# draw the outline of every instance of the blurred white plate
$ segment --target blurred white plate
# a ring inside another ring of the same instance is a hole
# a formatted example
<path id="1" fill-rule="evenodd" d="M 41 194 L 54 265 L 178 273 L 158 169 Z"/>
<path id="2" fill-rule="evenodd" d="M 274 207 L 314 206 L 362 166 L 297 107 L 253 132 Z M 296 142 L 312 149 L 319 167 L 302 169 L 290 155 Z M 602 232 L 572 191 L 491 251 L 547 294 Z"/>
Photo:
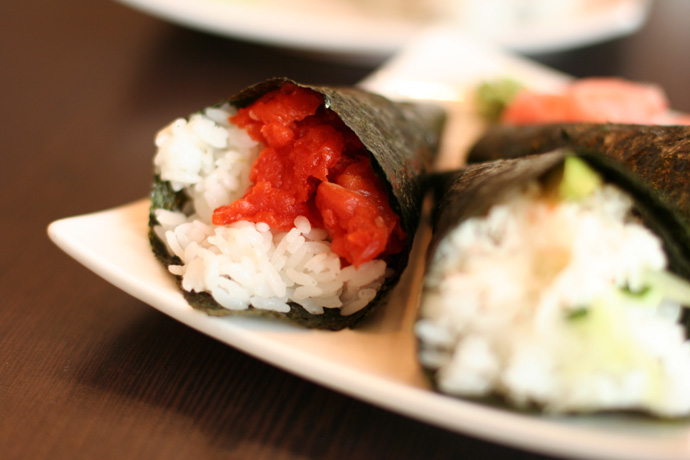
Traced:
<path id="1" fill-rule="evenodd" d="M 118 0 L 123 3 L 160 18 L 193 28 L 225 36 L 316 53 L 334 58 L 360 59 L 367 62 L 388 56 L 407 43 L 411 36 L 434 20 L 429 18 L 423 19 L 411 14 L 385 14 L 373 11 L 373 6 L 379 3 L 362 0 L 295 0 L 290 2 L 279 0 Z M 534 21 L 506 19 L 505 15 L 490 14 L 497 17 L 498 27 L 488 27 L 487 7 L 473 8 L 473 17 L 454 20 L 458 25 L 467 24 L 474 34 L 516 51 L 534 53 L 560 50 L 594 43 L 630 33 L 638 29 L 646 18 L 649 0 L 584 0 L 581 6 L 571 12 L 537 15 Z M 544 5 L 554 5 L 556 0 L 552 0 Z"/>
<path id="2" fill-rule="evenodd" d="M 193 328 L 271 364 L 335 390 L 412 418 L 491 441 L 548 454 L 581 459 L 677 460 L 690 458 L 690 422 L 665 422 L 629 415 L 607 415 L 587 417 L 556 417 L 524 414 L 440 395 L 430 390 L 415 359 L 415 340 L 412 333 L 423 267 L 424 247 L 428 240 L 428 230 L 425 226 L 417 239 L 410 266 L 388 302 L 370 320 L 355 330 L 332 332 L 304 329 L 268 319 L 235 317 L 227 318 L 210 317 L 188 306 L 172 278 L 152 255 L 147 238 L 148 202 L 143 199 L 119 208 L 60 220 L 49 225 L 48 234 L 60 248 L 111 283 L 168 315 Z M 567 77 L 444 31 L 435 31 L 426 35 L 363 84 L 396 97 L 426 96 L 436 99 L 456 99 L 447 103 L 453 114 L 447 133 L 442 163 L 451 167 L 459 161 L 458 148 L 471 142 L 481 128 L 468 101 L 468 93 L 477 82 L 486 77 L 511 75 L 538 88 L 550 89 L 563 85 Z"/>

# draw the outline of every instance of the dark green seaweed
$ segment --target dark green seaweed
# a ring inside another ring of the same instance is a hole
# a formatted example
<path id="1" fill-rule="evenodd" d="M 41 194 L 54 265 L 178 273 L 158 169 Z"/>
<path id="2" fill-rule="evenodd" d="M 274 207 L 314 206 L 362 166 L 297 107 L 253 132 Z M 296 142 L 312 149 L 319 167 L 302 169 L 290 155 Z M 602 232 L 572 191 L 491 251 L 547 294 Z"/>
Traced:
<path id="1" fill-rule="evenodd" d="M 559 147 L 569 147 L 579 151 L 602 154 L 617 160 L 643 181 L 651 185 L 654 191 L 681 213 L 686 222 L 690 222 L 690 183 L 688 179 L 690 172 L 690 126 L 673 126 L 579 123 L 515 126 L 497 125 L 490 128 L 471 150 L 468 157 L 468 162 L 473 163 L 502 158 L 512 158 L 549 151 Z"/>
<path id="2" fill-rule="evenodd" d="M 423 180 L 430 167 L 437 149 L 445 118 L 445 112 L 436 106 L 422 104 L 396 103 L 378 95 L 354 88 L 339 88 L 305 85 L 283 78 L 275 78 L 246 88 L 236 95 L 222 101 L 218 105 L 227 102 L 238 108 L 248 106 L 263 95 L 280 87 L 288 82 L 323 94 L 325 107 L 333 110 L 358 137 L 372 155 L 374 170 L 386 186 L 392 208 L 400 217 L 402 227 L 406 234 L 404 251 L 386 258 L 388 266 L 394 270 L 394 275 L 388 279 L 374 300 L 364 309 L 352 315 L 341 316 L 338 309 L 326 309 L 323 315 L 311 315 L 298 304 L 291 304 L 290 312 L 284 314 L 251 308 L 241 312 L 232 312 L 219 306 L 208 293 L 183 293 L 190 305 L 211 315 L 250 314 L 286 318 L 298 324 L 309 327 L 336 330 L 353 326 L 373 311 L 375 305 L 380 304 L 387 293 L 398 281 L 407 264 L 415 233 L 420 219 L 423 195 Z M 181 210 L 187 200 L 183 193 L 174 193 L 167 183 L 155 177 L 151 199 L 150 228 L 157 223 L 153 214 L 156 209 Z M 150 238 L 153 250 L 159 260 L 166 265 L 176 263 L 151 229 Z"/>

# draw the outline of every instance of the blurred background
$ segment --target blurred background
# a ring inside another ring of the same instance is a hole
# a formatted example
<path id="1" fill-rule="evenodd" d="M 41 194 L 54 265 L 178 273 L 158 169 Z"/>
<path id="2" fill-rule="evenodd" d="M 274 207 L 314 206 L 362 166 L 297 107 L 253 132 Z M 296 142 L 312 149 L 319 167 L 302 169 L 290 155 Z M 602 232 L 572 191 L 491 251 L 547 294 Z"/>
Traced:
<path id="1" fill-rule="evenodd" d="M 342 34 L 327 40 L 317 35 L 295 47 L 287 37 L 292 31 L 269 31 L 245 22 L 241 31 L 236 33 L 230 24 L 227 29 L 204 17 L 192 20 L 176 17 L 190 7 L 198 10 L 206 3 L 238 9 L 248 18 L 258 15 L 264 22 L 297 21 L 290 16 L 280 15 L 275 19 L 268 0 L 231 0 L 175 1 L 136 0 L 95 2 L 68 0 L 58 5 L 38 0 L 3 6 L 1 34 L 3 115 L 9 123 L 4 136 L 8 152 L 53 151 L 47 161 L 75 161 L 68 158 L 56 159 L 55 152 L 69 151 L 68 145 L 95 153 L 86 164 L 73 164 L 72 174 L 88 171 L 97 174 L 99 164 L 111 173 L 102 178 L 103 205 L 108 206 L 141 196 L 148 188 L 148 171 L 131 171 L 125 157 L 150 154 L 152 133 L 179 114 L 186 114 L 258 80 L 279 75 L 316 83 L 355 84 L 369 74 L 403 42 L 399 36 L 384 46 L 360 44 L 359 53 L 352 53 L 347 43 L 338 45 Z M 499 35 L 508 47 L 514 39 L 519 53 L 575 76 L 616 75 L 635 80 L 653 81 L 665 88 L 675 108 L 690 109 L 690 94 L 686 90 L 687 77 L 682 70 L 686 64 L 690 30 L 685 25 L 690 15 L 690 3 L 666 0 L 652 2 L 629 0 L 586 2 L 504 1 L 512 13 L 504 15 L 497 24 L 517 32 L 486 31 L 489 15 L 499 3 L 495 0 L 484 2 L 455 2 L 463 8 L 478 10 L 480 35 Z M 541 44 L 520 38 L 541 23 L 583 23 L 589 20 L 595 24 L 588 31 L 569 31 L 569 37 L 561 37 L 556 50 L 546 37 Z M 350 0 L 349 10 L 356 9 L 365 27 L 372 18 L 361 12 L 377 6 L 371 15 L 410 13 L 416 5 L 436 6 L 437 2 L 365 2 Z M 123 197 L 117 186 L 124 174 L 138 185 Z M 571 18 L 578 3 L 594 4 L 592 17 L 582 13 Z M 84 202 L 62 203 L 68 213 L 89 210 Z M 530 18 L 520 18 L 521 6 L 534 3 L 548 11 L 529 8 Z M 419 29 L 408 21 L 386 18 L 406 31 Z M 316 25 L 327 29 L 339 16 L 325 15 Z M 346 30 L 356 41 L 367 42 L 357 27 Z M 93 132 L 95 121 L 112 128 L 107 132 Z M 608 16 L 613 11 L 623 16 L 618 22 Z M 181 12 L 165 11 L 164 2 Z M 5 167 L 6 180 L 17 180 Z M 359 23 L 355 18 L 346 17 L 348 25 Z M 299 20 L 314 20 L 312 11 L 303 18 Z M 332 2 L 320 1 L 323 10 Z M 345 0 L 331 0 L 337 4 L 349 3 Z M 242 30 L 255 29 L 252 35 Z M 613 4 L 610 10 L 601 5 Z"/>

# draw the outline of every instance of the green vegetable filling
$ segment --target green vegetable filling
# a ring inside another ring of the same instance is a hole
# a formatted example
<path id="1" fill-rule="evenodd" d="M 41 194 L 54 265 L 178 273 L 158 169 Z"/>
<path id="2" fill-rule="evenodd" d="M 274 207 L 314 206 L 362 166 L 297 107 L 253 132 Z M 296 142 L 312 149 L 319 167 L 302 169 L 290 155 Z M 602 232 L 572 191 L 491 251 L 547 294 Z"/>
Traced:
<path id="1" fill-rule="evenodd" d="M 582 319 L 587 317 L 589 313 L 589 308 L 585 307 L 580 307 L 573 310 L 568 311 L 566 317 L 569 320 L 577 320 Z"/>
<path id="2" fill-rule="evenodd" d="M 515 97 L 522 88 L 522 85 L 514 80 L 508 78 L 504 79 L 483 82 L 477 89 L 476 93 L 477 103 L 477 108 L 480 115 L 486 118 L 490 121 L 497 121 L 506 107 Z"/>
<path id="3" fill-rule="evenodd" d="M 601 176 L 588 165 L 585 161 L 574 155 L 570 155 L 565 158 L 561 180 L 558 189 L 559 196 L 563 199 L 568 200 L 577 200 L 582 199 L 592 194 L 601 187 L 603 182 Z"/>

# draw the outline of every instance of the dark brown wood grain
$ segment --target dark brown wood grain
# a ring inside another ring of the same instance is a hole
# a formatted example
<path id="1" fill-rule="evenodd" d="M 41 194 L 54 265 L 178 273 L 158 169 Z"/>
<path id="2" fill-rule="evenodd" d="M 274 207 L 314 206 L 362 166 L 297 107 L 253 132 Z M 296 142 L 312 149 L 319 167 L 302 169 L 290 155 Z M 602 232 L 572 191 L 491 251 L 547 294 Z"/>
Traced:
<path id="1" fill-rule="evenodd" d="M 186 327 L 116 289 L 65 255 L 46 238 L 46 225 L 57 218 L 103 209 L 141 198 L 149 192 L 154 133 L 175 117 L 187 114 L 255 82 L 279 75 L 314 84 L 345 85 L 356 83 L 373 70 L 373 66 L 344 64 L 283 50 L 204 34 L 161 22 L 113 1 L 3 1 L 0 17 L 0 93 L 2 164 L 0 175 L 2 190 L 0 232 L 5 242 L 0 247 L 0 293 L 0 458 L 13 460 L 74 459 L 361 459 L 545 459 L 541 456 L 439 429 L 371 406 L 276 369 Z M 539 56 L 542 61 L 578 75 L 616 74 L 639 80 L 656 81 L 666 88 L 676 108 L 690 111 L 690 63 L 687 59 L 689 3 L 656 1 L 647 25 L 634 36 L 578 51 Z"/>

